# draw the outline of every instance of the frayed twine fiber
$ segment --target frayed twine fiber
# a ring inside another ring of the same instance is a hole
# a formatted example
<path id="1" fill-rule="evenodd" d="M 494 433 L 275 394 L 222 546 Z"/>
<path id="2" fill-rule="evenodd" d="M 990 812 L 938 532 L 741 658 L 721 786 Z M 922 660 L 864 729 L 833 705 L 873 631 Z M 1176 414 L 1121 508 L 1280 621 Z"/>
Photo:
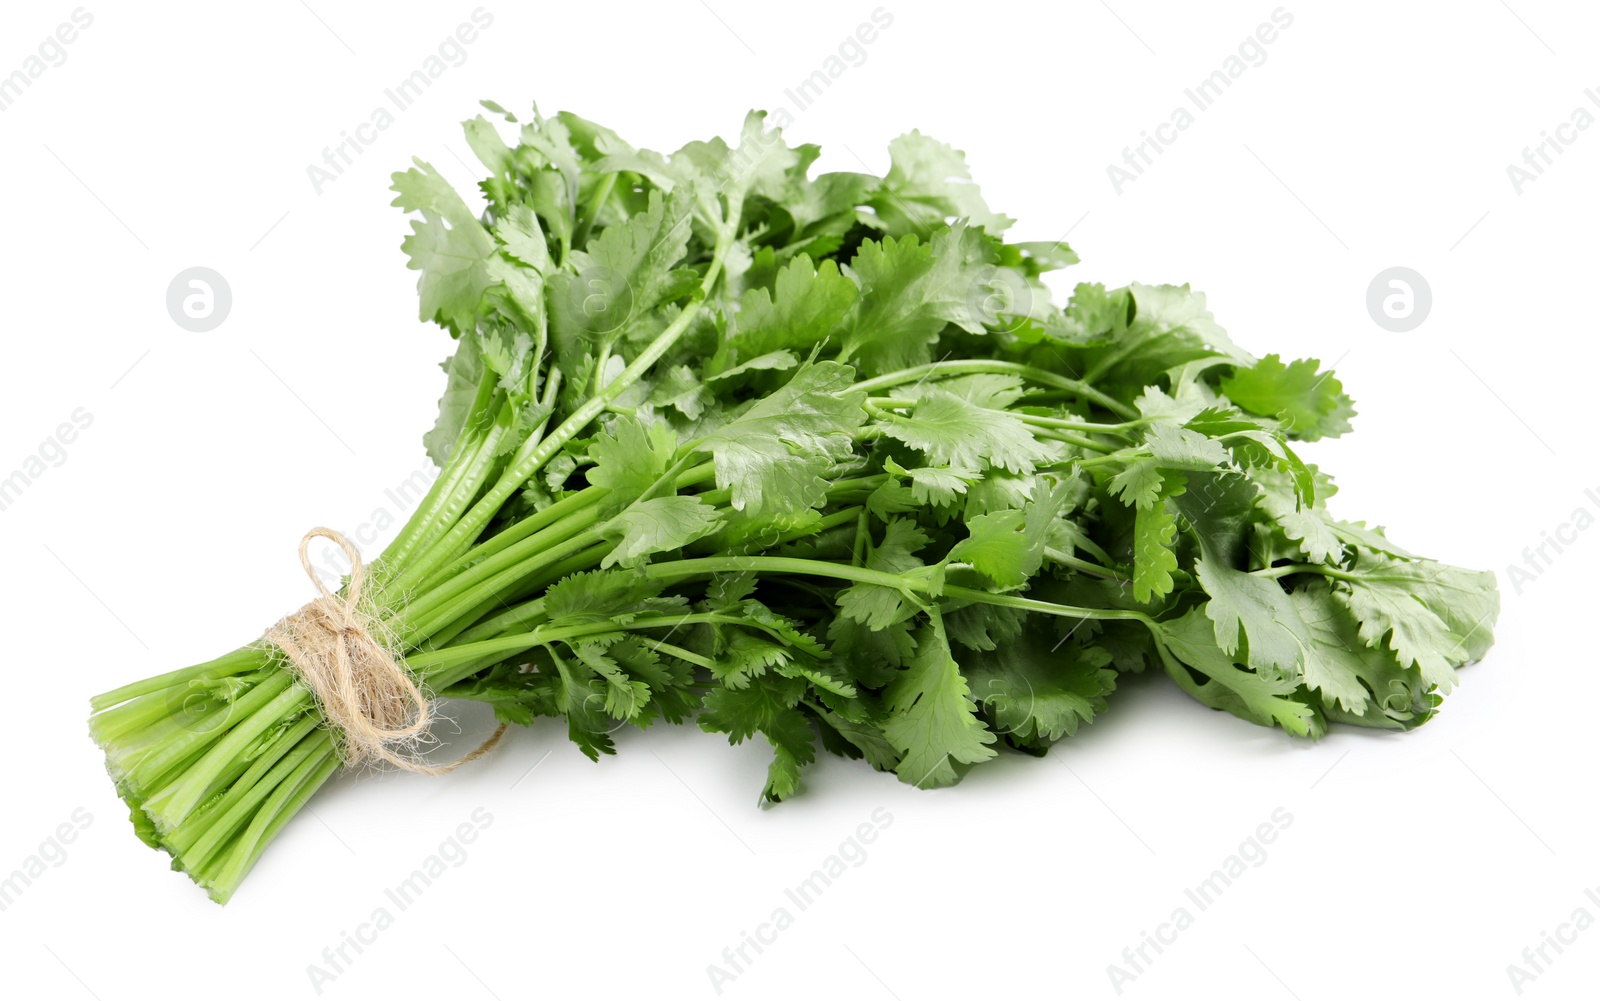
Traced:
<path id="1" fill-rule="evenodd" d="M 321 595 L 268 629 L 263 638 L 282 651 L 300 681 L 311 690 L 324 716 L 339 737 L 341 759 L 351 767 L 386 762 L 406 771 L 429 775 L 442 775 L 484 755 L 496 745 L 506 730 L 504 723 L 480 747 L 447 765 L 433 766 L 419 759 L 416 747 L 425 741 L 434 715 L 433 703 L 410 677 L 380 616 L 362 597 L 368 571 L 353 543 L 337 531 L 318 526 L 304 535 L 299 548 L 300 562 Z M 309 560 L 308 545 L 319 536 L 337 544 L 350 560 L 352 571 L 342 599 L 322 582 Z"/>

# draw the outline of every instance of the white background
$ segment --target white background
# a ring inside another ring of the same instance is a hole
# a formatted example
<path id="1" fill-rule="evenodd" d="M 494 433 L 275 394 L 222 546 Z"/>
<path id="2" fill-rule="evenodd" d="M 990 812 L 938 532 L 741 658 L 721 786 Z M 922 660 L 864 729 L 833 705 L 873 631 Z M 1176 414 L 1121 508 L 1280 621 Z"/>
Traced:
<path id="1" fill-rule="evenodd" d="M 723 991 L 742 998 L 1116 997 L 1106 971 L 1280 806 L 1294 819 L 1254 867 L 1122 993 L 1143 998 L 1515 997 L 1505 967 L 1568 918 L 1600 880 L 1593 821 L 1594 585 L 1600 531 L 1587 531 L 1518 595 L 1506 570 L 1595 499 L 1595 240 L 1600 127 L 1585 132 L 1519 196 L 1505 170 L 1600 88 L 1596 12 L 1553 0 L 1288 5 L 1294 24 L 1142 177 L 1117 194 L 1105 171 L 1270 17 L 1273 0 L 1215 3 L 887 4 L 893 23 L 787 133 L 825 148 L 821 169 L 886 169 L 886 141 L 913 126 L 964 149 L 991 205 L 1018 218 L 1016 239 L 1068 239 L 1085 260 L 1061 281 L 1191 281 L 1246 349 L 1333 361 L 1361 410 L 1355 435 L 1308 450 L 1342 485 L 1335 513 L 1386 525 L 1407 548 L 1502 576 L 1501 642 L 1421 731 L 1399 736 L 1341 730 L 1314 746 L 1201 708 L 1159 677 L 1128 681 L 1107 715 L 1042 761 L 1006 754 L 952 789 L 922 793 L 859 763 L 829 757 L 807 773 L 804 794 L 774 810 L 756 807 L 767 751 L 683 727 L 622 734 L 619 755 L 591 765 L 549 721 L 513 734 L 499 754 L 446 778 L 336 779 L 283 834 L 230 905 L 220 909 L 134 838 L 84 726 L 90 694 L 230 650 L 309 597 L 294 543 L 314 523 L 352 530 L 392 506 L 383 493 L 420 469 L 449 338 L 419 322 L 387 175 L 420 154 L 465 191 L 477 177 L 457 125 L 487 96 L 512 108 L 573 109 L 652 149 L 735 130 L 748 106 L 776 107 L 872 13 L 872 0 L 784 5 L 690 0 L 582 5 L 490 3 L 493 25 L 342 177 L 316 194 L 305 172 L 470 16 L 474 3 L 92 4 L 93 23 L 0 118 L 6 221 L 0 256 L 6 337 L 0 379 L 0 477 L 21 466 L 79 406 L 94 422 L 0 517 L 7 701 L 0 874 L 14 868 L 79 807 L 94 817 L 67 855 L 0 915 L 0 992 L 13 998 L 314 997 L 307 970 L 479 806 L 494 817 L 462 866 L 444 877 L 323 992 L 327 997 L 716 997 L 706 972 L 878 808 L 894 819 L 849 871 Z M 1417 269 L 1432 284 L 1433 312 L 1418 330 L 1389 334 L 1367 315 L 1367 283 L 1393 264 Z M 172 276 L 201 264 L 232 284 L 233 313 L 210 334 L 180 330 L 163 303 Z M 0 74 L 18 68 L 74 6 L 33 0 L 0 13 Z M 1600 931 L 1589 929 L 1524 994 L 1572 999 L 1600 975 Z M 486 731 L 482 714 L 462 713 L 462 744 Z"/>

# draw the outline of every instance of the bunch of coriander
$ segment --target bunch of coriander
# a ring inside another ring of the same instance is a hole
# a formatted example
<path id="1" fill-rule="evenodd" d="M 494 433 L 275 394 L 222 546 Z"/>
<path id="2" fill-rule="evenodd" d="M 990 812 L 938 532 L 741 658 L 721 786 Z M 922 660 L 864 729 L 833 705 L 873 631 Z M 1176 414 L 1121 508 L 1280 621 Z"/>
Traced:
<path id="1" fill-rule="evenodd" d="M 1039 277 L 1078 260 L 1065 245 L 1006 242 L 1010 219 L 987 208 L 958 151 L 914 131 L 891 143 L 888 175 L 810 172 L 817 146 L 790 147 L 754 113 L 733 145 L 716 138 L 661 156 L 569 113 L 523 121 L 485 102 L 506 124 L 469 120 L 466 138 L 487 169 L 480 216 L 426 163 L 394 176 L 395 205 L 418 216 L 402 246 L 419 277 L 421 312 L 455 338 L 438 420 L 424 442 L 443 471 L 413 517 L 371 566 L 365 594 L 410 675 L 427 693 L 489 703 L 507 724 L 554 716 L 589 758 L 611 752 L 618 727 L 690 720 L 737 743 L 759 735 L 773 750 L 764 799 L 792 796 L 820 746 L 925 787 L 946 785 L 1005 747 L 1037 755 L 1105 710 L 1122 673 L 1159 670 L 1205 705 L 1310 738 L 1336 723 L 1407 730 L 1431 718 L 1460 667 L 1487 651 L 1498 604 L 1493 577 L 1414 557 L 1377 530 L 1329 514 L 1332 480 L 1297 454 L 1297 444 L 1346 433 L 1354 411 L 1338 380 L 1315 361 L 1256 357 L 1235 346 L 1188 286 L 1079 286 L 1059 308 Z M 97 696 L 90 726 L 140 836 L 224 903 L 277 833 L 341 765 L 342 741 L 279 648 L 259 640 L 222 657 Z"/>

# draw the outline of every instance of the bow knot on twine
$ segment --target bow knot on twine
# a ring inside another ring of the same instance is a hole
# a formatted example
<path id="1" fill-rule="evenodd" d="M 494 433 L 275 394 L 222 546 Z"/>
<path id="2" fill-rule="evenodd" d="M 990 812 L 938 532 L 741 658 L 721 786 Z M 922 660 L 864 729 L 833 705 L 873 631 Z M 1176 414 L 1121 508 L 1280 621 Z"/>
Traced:
<path id="1" fill-rule="evenodd" d="M 282 652 L 296 676 L 312 693 L 328 724 L 338 735 L 341 758 L 349 767 L 385 763 L 419 774 L 441 775 L 488 753 L 506 731 L 504 724 L 476 750 L 442 767 L 421 761 L 417 748 L 426 741 L 436 712 L 433 702 L 407 671 L 380 610 L 363 596 L 369 572 L 355 546 L 339 532 L 319 526 L 305 534 L 298 549 L 302 565 L 320 595 L 267 630 L 264 639 Z M 353 569 L 341 596 L 328 588 L 313 568 L 307 549 L 315 538 L 329 539 L 343 550 Z"/>

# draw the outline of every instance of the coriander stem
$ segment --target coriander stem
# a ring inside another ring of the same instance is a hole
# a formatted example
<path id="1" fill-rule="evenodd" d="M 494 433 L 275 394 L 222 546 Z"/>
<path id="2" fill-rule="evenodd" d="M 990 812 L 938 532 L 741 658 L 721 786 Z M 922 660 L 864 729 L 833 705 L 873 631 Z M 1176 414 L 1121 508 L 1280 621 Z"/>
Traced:
<path id="1" fill-rule="evenodd" d="M 585 205 L 577 224 L 574 241 L 579 246 L 586 245 L 591 231 L 613 190 L 617 176 L 617 172 L 611 172 L 603 178 L 590 199 Z"/>
<path id="2" fill-rule="evenodd" d="M 427 593 L 448 582 L 471 567 L 499 554 L 554 524 L 603 500 L 610 490 L 592 486 L 576 492 L 523 519 L 470 549 L 448 565 L 423 578 L 417 573 L 419 567 L 413 566 L 389 584 L 380 600 L 380 605 L 391 603 L 411 590 Z"/>
<path id="3" fill-rule="evenodd" d="M 743 556 L 688 559 L 648 565 L 642 569 L 645 576 L 664 581 L 716 573 L 739 573 L 753 570 L 827 577 L 854 582 L 886 586 L 905 593 L 916 589 L 908 578 L 866 568 L 832 564 L 814 560 L 786 557 Z"/>
<path id="4" fill-rule="evenodd" d="M 537 556 L 517 562 L 485 578 L 476 566 L 453 580 L 438 592 L 428 595 L 405 613 L 406 625 L 401 634 L 406 645 L 413 645 L 425 637 L 431 637 L 463 615 L 496 596 L 533 572 L 586 548 L 602 538 L 593 527 L 600 517 L 591 511 L 575 517 L 573 524 L 553 526 L 547 532 L 561 527 L 561 532 L 551 537 L 559 540 L 556 545 L 526 546 L 538 550 Z M 527 542 L 539 541 L 537 536 Z"/>
<path id="5" fill-rule="evenodd" d="M 1004 374 L 1017 375 L 1029 381 L 1073 392 L 1128 420 L 1139 418 L 1137 411 L 1083 381 L 1066 377 L 1035 367 L 1007 361 L 974 359 L 974 360 L 939 361 L 890 373 L 856 383 L 851 389 L 870 392 L 939 375 L 984 374 Z"/>
<path id="6" fill-rule="evenodd" d="M 396 538 L 384 551 L 378 562 L 394 567 L 404 567 L 414 551 L 430 542 L 457 517 L 465 502 L 459 499 L 463 493 L 473 493 L 486 477 L 494 455 L 493 449 L 488 450 L 489 462 L 484 461 L 483 454 L 489 442 L 486 435 L 478 433 L 477 426 L 495 398 L 495 378 L 486 367 L 459 439 L 454 445 L 443 469 Z M 469 491 L 464 484 L 474 484 Z"/>
<path id="7" fill-rule="evenodd" d="M 513 633 L 465 644 L 414 654 L 409 660 L 411 668 L 433 685 L 444 688 L 461 680 L 451 668 L 491 656 L 498 660 L 547 644 L 586 637 L 659 628 L 671 629 L 693 624 L 723 624 L 762 627 L 741 616 L 718 613 L 686 613 L 681 615 L 640 617 L 622 626 L 611 621 L 589 622 L 563 626 L 542 625 L 521 633 Z"/>
<path id="8" fill-rule="evenodd" d="M 1106 454 L 1097 456 L 1077 459 L 1075 465 L 1079 468 L 1090 468 L 1104 464 L 1108 462 L 1115 463 L 1128 461 L 1128 457 L 1114 454 Z"/>
<path id="9" fill-rule="evenodd" d="M 1143 425 L 1146 421 L 1136 420 L 1115 424 L 1110 424 L 1070 420 L 1040 415 L 1017 413 L 1018 418 L 1025 422 L 1039 426 L 1062 430 L 1109 434 L 1125 434 L 1128 430 Z"/>
<path id="10" fill-rule="evenodd" d="M 929 581 L 865 568 L 790 557 L 735 556 L 680 560 L 647 566 L 642 570 L 646 576 L 662 580 L 716 573 L 753 571 L 818 576 L 888 587 L 903 593 L 918 593 L 930 597 L 939 597 Z M 1139 621 L 1153 623 L 1144 613 L 1132 610 L 1082 608 L 945 584 L 941 595 L 970 602 L 1002 606 L 1072 618 Z"/>
<path id="11" fill-rule="evenodd" d="M 1044 551 L 1046 558 L 1061 565 L 1068 566 L 1095 577 L 1125 583 L 1126 579 L 1113 570 L 1077 557 L 1053 548 L 1046 547 Z"/>
<path id="12" fill-rule="evenodd" d="M 1081 619 L 1138 621 L 1155 628 L 1156 624 L 1150 617 L 1136 610 L 1105 609 L 1094 609 L 1065 605 L 1012 595 L 1000 594 L 946 584 L 943 592 L 945 596 L 969 601 L 1070 618 Z"/>
<path id="13" fill-rule="evenodd" d="M 474 505 L 439 544 L 446 552 L 464 551 L 515 491 L 574 437 L 586 427 L 624 391 L 636 383 L 676 342 L 698 316 L 718 279 L 738 228 L 739 208 L 733 210 L 719 237 L 716 250 L 699 288 L 699 295 L 615 378 L 578 408 L 552 432 L 530 448 L 521 449 L 489 492 Z"/>
<path id="14" fill-rule="evenodd" d="M 708 670 L 716 668 L 716 661 L 692 652 L 680 646 L 662 640 L 650 642 L 652 649 L 657 652 L 664 652 L 675 658 Z"/>
<path id="15" fill-rule="evenodd" d="M 92 710 L 100 712 L 142 696 L 196 681 L 218 678 L 259 668 L 263 662 L 263 651 L 257 646 L 246 646 L 207 662 L 152 677 L 93 697 L 90 702 Z"/>
<path id="16" fill-rule="evenodd" d="M 528 475 L 539 468 L 624 391 L 638 381 L 673 345 L 698 315 L 720 275 L 737 230 L 740 211 L 735 208 L 719 236 L 718 243 L 707 271 L 699 287 L 699 296 L 670 324 L 614 379 L 570 416 L 544 440 L 527 461 Z"/>
<path id="17" fill-rule="evenodd" d="M 1311 564 L 1288 564 L 1283 566 L 1267 568 L 1250 572 L 1254 576 L 1270 579 L 1276 579 L 1298 573 L 1316 574 L 1345 581 L 1359 581 L 1364 579 L 1357 575 L 1344 572 L 1330 566 Z"/>

